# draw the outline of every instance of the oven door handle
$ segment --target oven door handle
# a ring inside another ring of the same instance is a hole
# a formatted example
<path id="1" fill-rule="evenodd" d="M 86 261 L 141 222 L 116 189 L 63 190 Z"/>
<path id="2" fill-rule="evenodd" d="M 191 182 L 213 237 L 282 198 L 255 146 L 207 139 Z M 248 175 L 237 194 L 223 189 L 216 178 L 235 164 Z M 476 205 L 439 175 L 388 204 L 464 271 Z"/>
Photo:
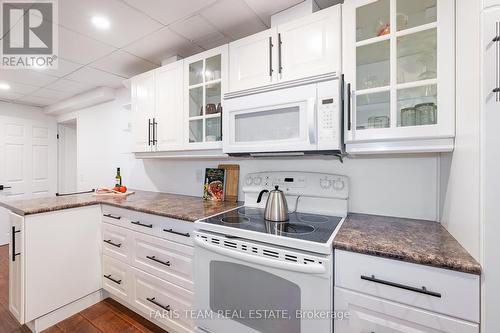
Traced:
<path id="1" fill-rule="evenodd" d="M 311 144 L 315 144 L 316 142 L 316 99 L 314 98 L 310 98 L 308 99 L 307 100 L 307 108 L 308 128 L 308 132 L 309 140 Z"/>
<path id="2" fill-rule="evenodd" d="M 222 248 L 218 246 L 210 244 L 196 236 L 194 240 L 195 245 L 201 248 L 221 255 L 248 262 L 266 266 L 274 268 L 292 271 L 309 274 L 321 274 L 326 273 L 326 267 L 319 264 L 300 264 L 289 262 L 284 262 L 279 260 L 266 258 L 254 255 L 243 253 L 236 250 Z"/>

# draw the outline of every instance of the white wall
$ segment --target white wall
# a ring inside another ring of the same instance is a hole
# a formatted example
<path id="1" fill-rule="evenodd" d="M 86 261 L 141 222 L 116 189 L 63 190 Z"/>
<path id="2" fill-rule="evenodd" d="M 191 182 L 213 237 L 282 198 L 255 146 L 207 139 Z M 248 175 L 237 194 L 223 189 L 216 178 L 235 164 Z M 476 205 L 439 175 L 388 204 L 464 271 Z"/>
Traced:
<path id="1" fill-rule="evenodd" d="M 58 131 L 59 138 L 58 143 L 58 193 L 71 193 L 77 191 L 77 137 L 76 122 L 73 124 L 58 124 Z"/>
<path id="2" fill-rule="evenodd" d="M 121 166 L 124 184 L 132 188 L 201 196 L 204 170 L 207 167 L 216 167 L 219 162 L 240 164 L 242 176 L 250 172 L 273 170 L 294 170 L 345 174 L 350 177 L 351 187 L 350 210 L 354 212 L 360 212 L 437 220 L 437 195 L 438 155 L 346 159 L 344 165 L 333 159 L 308 159 L 300 158 L 292 160 L 248 159 L 231 159 L 222 161 L 204 160 L 137 160 L 130 154 L 131 136 L 127 130 L 130 119 L 130 111 L 123 109 L 121 99 L 78 112 L 78 151 L 79 190 L 84 190 L 98 186 L 112 186 L 117 166 Z"/>
<path id="3" fill-rule="evenodd" d="M 481 55 L 480 28 L 480 1 L 457 1 L 456 45 L 457 49 L 456 56 L 456 135 L 454 152 L 449 154 L 442 154 L 440 175 L 441 183 L 441 222 L 448 230 L 468 251 L 472 256 L 479 260 L 480 254 L 480 120 L 481 94 L 481 76 L 480 59 Z"/>

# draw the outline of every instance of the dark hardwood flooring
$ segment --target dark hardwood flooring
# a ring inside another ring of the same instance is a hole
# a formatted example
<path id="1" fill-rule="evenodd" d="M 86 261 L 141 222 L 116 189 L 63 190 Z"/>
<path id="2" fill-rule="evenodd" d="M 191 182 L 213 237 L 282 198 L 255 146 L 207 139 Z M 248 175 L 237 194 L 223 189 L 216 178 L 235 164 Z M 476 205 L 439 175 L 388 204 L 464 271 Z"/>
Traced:
<path id="1" fill-rule="evenodd" d="M 109 298 L 96 304 L 44 331 L 44 333 L 126 333 L 167 333 L 167 332 L 125 307 L 113 300 Z M 0 246 L 0 333 L 32 333 L 25 325 L 20 326 L 17 321 L 10 313 L 8 309 L 8 246 Z"/>

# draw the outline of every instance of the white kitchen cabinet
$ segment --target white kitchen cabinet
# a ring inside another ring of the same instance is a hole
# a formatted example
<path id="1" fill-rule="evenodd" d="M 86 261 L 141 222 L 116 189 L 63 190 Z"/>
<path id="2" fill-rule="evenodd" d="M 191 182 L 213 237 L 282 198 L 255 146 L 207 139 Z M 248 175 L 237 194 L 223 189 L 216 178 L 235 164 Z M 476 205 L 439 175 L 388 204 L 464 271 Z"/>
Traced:
<path id="1" fill-rule="evenodd" d="M 453 151 L 455 131 L 454 76 L 455 69 L 454 36 L 454 0 L 426 0 L 417 2 L 408 0 L 346 0 L 343 6 L 343 72 L 345 77 L 346 147 L 347 152 L 359 154 L 368 153 L 430 152 Z"/>
<path id="2" fill-rule="evenodd" d="M 16 318 L 22 324 L 34 321 L 60 308 L 101 290 L 101 257 L 100 206 L 90 206 L 59 211 L 25 216 L 21 216 L 11 213 L 10 218 L 12 225 L 16 232 L 10 248 L 9 303 L 9 308 Z"/>
<path id="3" fill-rule="evenodd" d="M 277 27 L 278 39 L 278 64 L 277 68 L 278 74 L 279 81 L 288 81 L 335 72 L 338 74 L 341 66 L 341 54 L 340 50 L 341 40 L 341 6 L 332 6 L 332 7 L 316 12 L 303 18 L 282 24 Z"/>
<path id="4" fill-rule="evenodd" d="M 479 325 L 455 318 L 438 315 L 434 313 L 374 297 L 368 296 L 355 292 L 340 288 L 334 288 L 335 311 L 344 311 L 350 314 L 348 318 L 334 321 L 335 328 L 335 332 L 348 333 L 410 333 L 479 333 Z"/>
<path id="5" fill-rule="evenodd" d="M 190 150 L 217 149 L 222 149 L 222 114 L 224 105 L 222 97 L 226 90 L 228 71 L 228 46 L 225 45 L 220 47 L 195 55 L 184 60 L 184 88 L 183 92 L 184 98 L 184 141 L 186 149 Z"/>
<path id="6" fill-rule="evenodd" d="M 277 81 L 277 71 L 273 64 L 276 63 L 274 48 L 276 41 L 276 29 L 272 28 L 233 42 L 229 44 L 229 90 L 232 92 L 268 85 Z"/>
<path id="7" fill-rule="evenodd" d="M 20 323 L 24 324 L 24 314 L 25 298 L 24 294 L 25 288 L 24 289 L 25 278 L 24 267 L 25 255 L 23 250 L 22 252 L 24 241 L 24 221 L 22 217 L 13 213 L 9 212 L 9 218 L 11 225 L 11 240 L 9 244 L 9 309 L 12 314 Z"/>
<path id="8" fill-rule="evenodd" d="M 500 6 L 500 0 L 483 0 L 483 7 L 486 8 L 494 6 Z"/>
<path id="9" fill-rule="evenodd" d="M 154 71 L 150 71 L 132 78 L 131 83 L 131 91 L 132 95 L 131 99 L 132 107 L 132 125 L 134 152 L 147 152 L 152 151 L 152 123 L 155 113 L 155 76 Z"/>
<path id="10" fill-rule="evenodd" d="M 230 66 L 229 89 L 231 93 L 253 89 L 260 89 L 271 84 L 284 83 L 317 76 L 332 75 L 338 75 L 340 70 L 341 56 L 340 46 L 341 30 L 341 21 L 340 6 L 333 6 L 299 19 L 291 21 L 270 29 L 236 41 L 229 44 L 229 62 Z"/>
<path id="11" fill-rule="evenodd" d="M 154 120 L 154 149 L 157 151 L 166 151 L 183 149 L 183 112 L 182 84 L 183 80 L 183 61 L 178 61 L 155 70 L 155 96 L 156 102 Z"/>

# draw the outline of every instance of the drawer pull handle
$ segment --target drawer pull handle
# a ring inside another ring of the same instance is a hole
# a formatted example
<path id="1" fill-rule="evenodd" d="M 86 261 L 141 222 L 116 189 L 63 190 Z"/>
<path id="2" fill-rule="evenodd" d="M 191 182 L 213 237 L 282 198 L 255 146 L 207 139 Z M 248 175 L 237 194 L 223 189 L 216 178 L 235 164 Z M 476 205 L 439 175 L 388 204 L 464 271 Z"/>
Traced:
<path id="1" fill-rule="evenodd" d="M 121 216 L 117 216 L 110 214 L 105 214 L 102 216 L 118 220 L 122 219 L 121 218 Z"/>
<path id="2" fill-rule="evenodd" d="M 166 266 L 171 266 L 170 261 L 165 262 L 158 259 L 154 256 L 146 256 L 147 259 L 151 260 Z"/>
<path id="3" fill-rule="evenodd" d="M 183 233 L 175 231 L 172 229 L 163 229 L 164 232 L 166 232 L 182 236 L 186 237 L 190 237 L 190 234 L 188 233 Z"/>
<path id="4" fill-rule="evenodd" d="M 170 311 L 170 305 L 165 306 L 161 304 L 155 300 L 156 298 L 154 297 L 152 298 L 146 298 L 148 301 L 161 308 L 165 310 L 166 311 Z"/>
<path id="5" fill-rule="evenodd" d="M 361 278 L 363 280 L 394 287 L 423 294 L 439 298 L 441 298 L 441 294 L 436 292 L 428 291 L 426 287 L 418 288 L 413 287 L 400 284 L 383 280 L 377 279 L 374 275 L 368 276 L 366 276 L 362 275 Z"/>
<path id="6" fill-rule="evenodd" d="M 104 277 L 110 280 L 115 283 L 120 285 L 122 281 L 123 280 L 116 280 L 111 277 L 111 274 L 107 275 L 104 275 Z"/>
<path id="7" fill-rule="evenodd" d="M 116 247 L 120 248 L 122 245 L 122 243 L 117 244 L 112 242 L 110 239 L 108 240 L 104 240 L 104 242 L 115 247 Z"/>
<path id="8" fill-rule="evenodd" d="M 135 225 L 136 225 L 148 228 L 152 228 L 154 226 L 151 224 L 144 224 L 138 221 L 132 221 L 131 223 Z"/>

